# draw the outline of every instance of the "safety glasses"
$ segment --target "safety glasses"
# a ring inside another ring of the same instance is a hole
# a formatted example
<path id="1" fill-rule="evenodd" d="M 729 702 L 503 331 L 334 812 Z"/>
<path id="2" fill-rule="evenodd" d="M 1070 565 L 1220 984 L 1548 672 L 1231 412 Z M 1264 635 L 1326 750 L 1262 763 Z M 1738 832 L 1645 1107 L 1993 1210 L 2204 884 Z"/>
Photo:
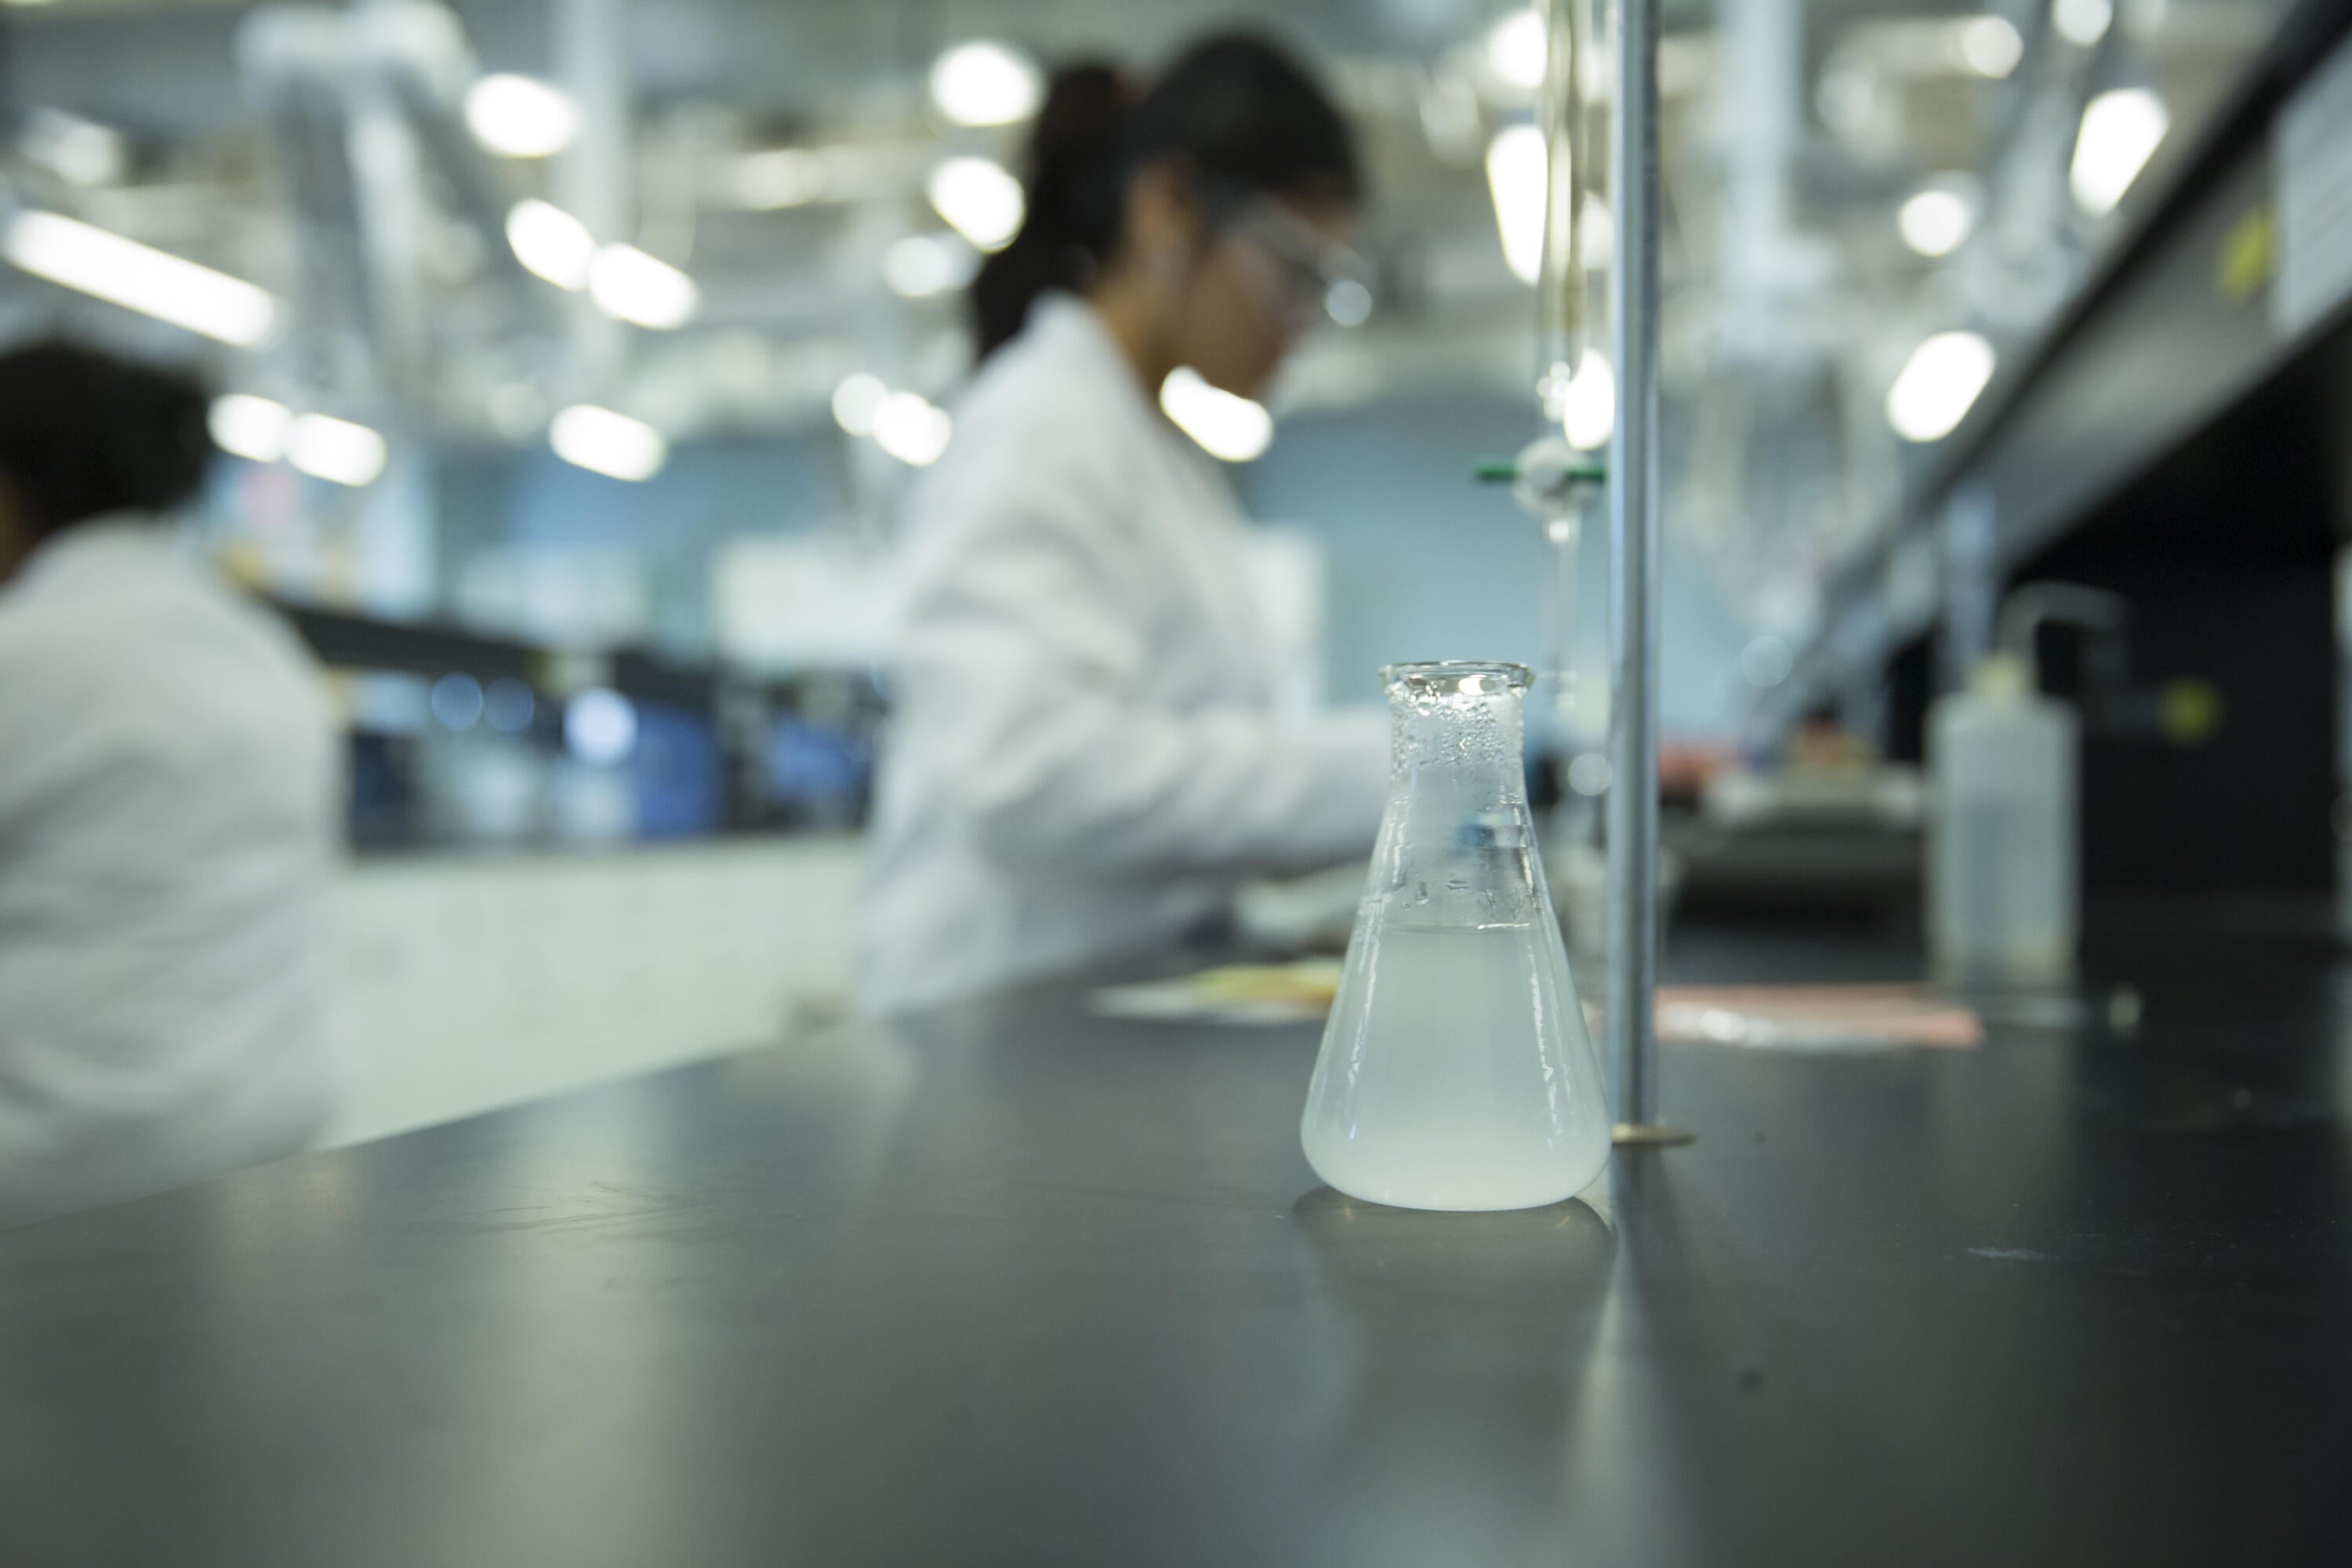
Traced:
<path id="1" fill-rule="evenodd" d="M 1334 241 L 1275 197 L 1260 196 L 1248 201 L 1224 226 L 1225 233 L 1244 242 L 1270 264 L 1269 303 L 1291 332 L 1302 332 L 1328 314 L 1360 321 L 1370 305 L 1370 268 L 1356 250 Z"/>

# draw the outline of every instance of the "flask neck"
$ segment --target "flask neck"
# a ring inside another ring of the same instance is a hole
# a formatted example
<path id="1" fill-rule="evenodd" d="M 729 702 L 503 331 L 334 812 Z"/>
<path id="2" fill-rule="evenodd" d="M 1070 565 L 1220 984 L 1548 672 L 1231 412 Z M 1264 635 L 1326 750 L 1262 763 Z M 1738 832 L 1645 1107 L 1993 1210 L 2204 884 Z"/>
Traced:
<path id="1" fill-rule="evenodd" d="M 1391 788 L 1398 794 L 1434 792 L 1470 795 L 1502 805 L 1525 804 L 1523 694 L 1507 689 L 1489 694 L 1431 697 L 1404 693 L 1391 694 Z"/>
<path id="2" fill-rule="evenodd" d="M 1387 684 L 1391 702 L 1392 759 L 1391 798 L 1375 858 L 1374 885 L 1396 919 L 1418 929 L 1482 930 L 1538 924 L 1546 908 L 1523 770 L 1523 703 L 1529 675 L 1517 666 L 1393 666 Z"/>

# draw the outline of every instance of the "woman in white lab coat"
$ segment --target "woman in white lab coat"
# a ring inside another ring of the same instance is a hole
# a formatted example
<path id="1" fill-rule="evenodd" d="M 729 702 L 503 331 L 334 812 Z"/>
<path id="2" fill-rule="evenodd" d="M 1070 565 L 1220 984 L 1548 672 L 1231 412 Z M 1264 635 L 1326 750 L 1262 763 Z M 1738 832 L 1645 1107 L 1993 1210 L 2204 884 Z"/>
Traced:
<path id="1" fill-rule="evenodd" d="M 1034 134 L 1024 228 L 974 280 L 973 303 L 982 368 L 957 411 L 951 445 L 919 489 L 908 524 L 909 602 L 892 673 L 893 723 L 884 752 L 859 948 L 864 1000 L 879 1012 L 923 1005 L 1169 942 L 1222 910 L 1244 876 L 1326 864 L 1369 849 L 1384 805 L 1385 721 L 1371 711 L 1284 718 L 1272 700 L 1268 647 L 1244 564 L 1244 528 L 1221 471 L 1160 410 L 1161 383 L 1181 366 L 1238 396 L 1259 395 L 1343 268 L 1360 184 L 1349 132 L 1325 96 L 1286 55 L 1239 36 L 1199 44 L 1146 89 L 1099 66 L 1058 76 Z"/>
<path id="2" fill-rule="evenodd" d="M 315 670 L 285 628 L 217 585 L 153 521 L 195 491 L 210 448 L 203 393 L 191 383 L 71 346 L 49 343 L 0 354 L 0 1226 L 193 1182 L 303 1148 L 329 1112 L 331 1084 L 323 959 L 341 769 Z"/>

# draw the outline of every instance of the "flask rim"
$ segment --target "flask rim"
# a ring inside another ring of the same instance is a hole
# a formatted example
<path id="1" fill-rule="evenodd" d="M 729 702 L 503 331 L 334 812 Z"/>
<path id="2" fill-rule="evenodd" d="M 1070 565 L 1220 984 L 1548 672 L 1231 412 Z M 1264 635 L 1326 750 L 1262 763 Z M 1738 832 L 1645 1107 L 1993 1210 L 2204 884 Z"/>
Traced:
<path id="1" fill-rule="evenodd" d="M 1390 664 L 1380 671 L 1382 687 L 1391 696 L 1439 697 L 1478 697 L 1526 692 L 1533 683 L 1532 672 L 1525 665 L 1497 661 L 1426 661 Z"/>

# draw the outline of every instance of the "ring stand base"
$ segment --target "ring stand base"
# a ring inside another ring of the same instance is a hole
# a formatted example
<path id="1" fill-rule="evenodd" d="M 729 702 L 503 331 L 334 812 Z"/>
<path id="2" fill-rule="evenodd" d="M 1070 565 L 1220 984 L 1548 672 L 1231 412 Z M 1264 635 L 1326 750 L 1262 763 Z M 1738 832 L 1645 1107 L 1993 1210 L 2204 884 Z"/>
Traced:
<path id="1" fill-rule="evenodd" d="M 1690 1143 L 1695 1141 L 1696 1133 L 1671 1126 L 1629 1123 L 1616 1123 L 1612 1130 L 1612 1142 L 1619 1146 L 1668 1147 Z"/>

